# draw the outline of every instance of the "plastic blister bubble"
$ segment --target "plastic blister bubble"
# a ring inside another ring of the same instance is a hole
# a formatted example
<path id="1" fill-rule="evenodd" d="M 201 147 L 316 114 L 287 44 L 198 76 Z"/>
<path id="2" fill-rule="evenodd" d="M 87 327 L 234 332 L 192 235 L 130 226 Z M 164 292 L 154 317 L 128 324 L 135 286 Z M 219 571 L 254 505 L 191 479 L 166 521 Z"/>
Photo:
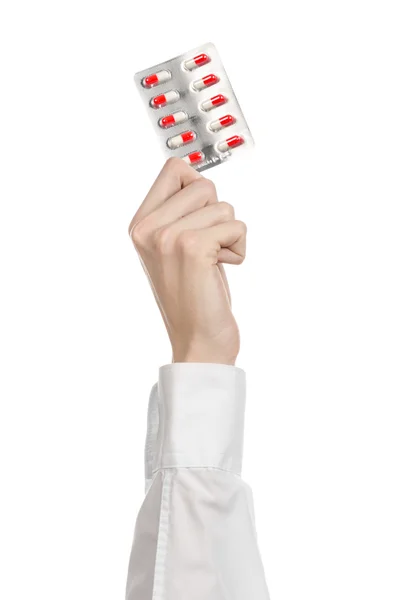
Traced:
<path id="1" fill-rule="evenodd" d="M 179 56 L 136 73 L 135 82 L 164 151 L 167 157 L 176 156 L 184 159 L 199 171 L 215 166 L 251 148 L 254 142 L 247 124 L 216 48 L 212 43 L 208 43 Z"/>

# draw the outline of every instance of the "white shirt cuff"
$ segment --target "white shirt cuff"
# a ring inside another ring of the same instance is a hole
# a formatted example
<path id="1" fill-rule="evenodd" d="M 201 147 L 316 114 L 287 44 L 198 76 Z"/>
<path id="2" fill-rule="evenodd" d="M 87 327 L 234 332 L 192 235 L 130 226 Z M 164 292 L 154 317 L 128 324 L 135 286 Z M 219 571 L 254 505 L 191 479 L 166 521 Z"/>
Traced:
<path id="1" fill-rule="evenodd" d="M 154 470 L 176 467 L 213 467 L 233 472 L 240 475 L 242 462 L 246 384 L 244 371 L 236 367 L 219 364 L 193 363 L 174 363 L 160 368 L 158 386 L 159 414 L 159 426 L 156 455 L 154 459 Z"/>

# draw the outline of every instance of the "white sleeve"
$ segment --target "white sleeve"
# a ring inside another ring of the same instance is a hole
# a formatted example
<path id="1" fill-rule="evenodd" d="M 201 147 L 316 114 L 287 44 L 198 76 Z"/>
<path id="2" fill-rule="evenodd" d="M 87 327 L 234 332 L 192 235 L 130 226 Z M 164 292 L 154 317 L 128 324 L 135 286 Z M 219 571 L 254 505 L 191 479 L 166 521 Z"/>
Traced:
<path id="1" fill-rule="evenodd" d="M 245 374 L 241 369 L 227 365 L 192 363 L 177 363 L 160 368 L 158 384 L 153 388 L 149 402 L 148 431 L 145 455 L 147 494 L 137 519 L 129 567 L 126 600 L 265 600 L 269 598 L 257 543 L 251 490 L 240 478 L 242 458 L 245 400 Z"/>

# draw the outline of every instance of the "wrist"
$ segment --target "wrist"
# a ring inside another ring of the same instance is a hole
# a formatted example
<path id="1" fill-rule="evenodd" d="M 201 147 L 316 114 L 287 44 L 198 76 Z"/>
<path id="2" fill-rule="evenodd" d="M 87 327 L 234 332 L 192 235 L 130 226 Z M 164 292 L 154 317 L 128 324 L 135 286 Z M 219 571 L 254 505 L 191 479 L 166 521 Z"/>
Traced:
<path id="1" fill-rule="evenodd" d="M 177 363 L 209 363 L 222 364 L 234 366 L 237 358 L 238 352 L 233 352 L 227 349 L 219 349 L 211 345 L 206 346 L 193 346 L 186 348 L 173 348 L 173 357 L 172 362 Z"/>

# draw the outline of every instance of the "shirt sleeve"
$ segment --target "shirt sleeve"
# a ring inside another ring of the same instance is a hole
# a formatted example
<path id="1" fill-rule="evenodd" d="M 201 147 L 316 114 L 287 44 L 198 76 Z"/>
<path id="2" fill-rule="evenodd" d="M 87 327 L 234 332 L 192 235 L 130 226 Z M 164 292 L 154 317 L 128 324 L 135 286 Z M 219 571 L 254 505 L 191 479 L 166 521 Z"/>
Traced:
<path id="1" fill-rule="evenodd" d="M 149 403 L 148 426 L 145 455 L 146 496 L 137 519 L 128 573 L 126 600 L 265 600 L 269 597 L 257 542 L 251 490 L 241 479 L 245 402 L 245 373 L 241 369 L 226 365 L 194 363 L 176 363 L 160 368 L 158 384 L 152 389 Z"/>

